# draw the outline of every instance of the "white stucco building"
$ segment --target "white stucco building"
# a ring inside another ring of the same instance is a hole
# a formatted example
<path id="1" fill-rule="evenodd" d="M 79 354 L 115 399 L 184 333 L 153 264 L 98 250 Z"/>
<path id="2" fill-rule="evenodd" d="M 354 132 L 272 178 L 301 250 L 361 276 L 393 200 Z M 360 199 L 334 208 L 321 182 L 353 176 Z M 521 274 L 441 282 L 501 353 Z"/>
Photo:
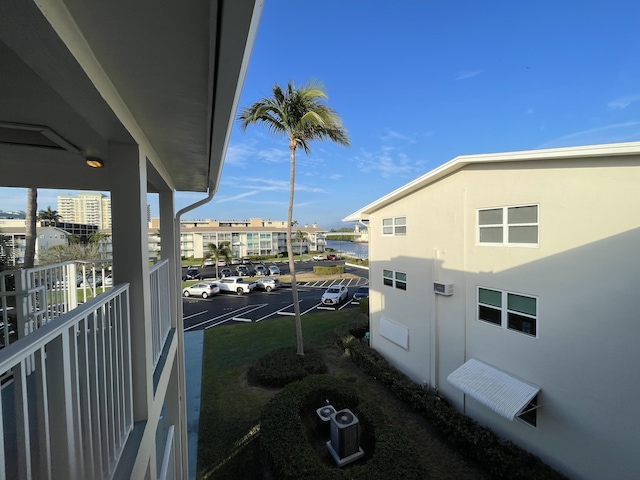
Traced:
<path id="1" fill-rule="evenodd" d="M 0 336 L 4 347 L 0 348 L 0 478 L 39 479 L 186 479 L 190 478 L 179 238 L 181 215 L 211 200 L 217 191 L 223 163 L 264 1 L 236 0 L 163 2 L 52 0 L 0 2 L 0 186 L 106 192 L 111 203 L 113 287 L 80 305 L 76 294 L 76 263 L 0 271 Z M 147 194 L 158 195 L 162 261 L 149 266 Z M 200 201 L 177 211 L 174 200 L 177 191 L 201 193 Z"/>
<path id="2" fill-rule="evenodd" d="M 371 345 L 400 370 L 444 397 L 458 409 L 535 454 L 572 479 L 637 478 L 640 467 L 637 400 L 640 394 L 638 339 L 640 335 L 640 254 L 640 142 L 458 157 L 348 216 L 345 221 L 369 221 Z"/>

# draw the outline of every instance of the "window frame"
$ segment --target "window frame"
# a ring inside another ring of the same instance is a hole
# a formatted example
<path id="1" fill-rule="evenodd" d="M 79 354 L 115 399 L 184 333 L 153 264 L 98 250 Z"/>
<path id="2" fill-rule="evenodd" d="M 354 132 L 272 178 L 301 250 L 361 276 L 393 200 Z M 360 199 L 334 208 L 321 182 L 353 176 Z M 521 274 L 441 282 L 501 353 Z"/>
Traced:
<path id="1" fill-rule="evenodd" d="M 540 239 L 540 205 L 535 202 L 530 204 L 525 204 L 501 206 L 482 208 L 477 208 L 476 221 L 476 244 L 480 246 L 501 246 L 514 247 L 535 248 L 539 247 Z M 510 227 L 531 227 L 536 226 L 536 240 L 534 243 L 528 242 L 510 242 L 509 236 L 510 232 Z M 510 209 L 524 208 L 523 207 L 536 207 L 536 222 L 509 223 L 509 213 Z M 481 225 L 480 218 L 481 212 L 486 212 L 493 210 L 502 210 L 502 219 L 501 223 L 494 223 Z M 498 228 L 502 229 L 502 242 L 481 241 L 481 233 L 483 229 Z"/>
<path id="2" fill-rule="evenodd" d="M 382 218 L 382 236 L 407 236 L 407 224 L 406 215 L 404 216 L 390 217 Z M 385 229 L 391 230 L 385 233 Z M 390 223 L 384 223 L 390 221 Z"/>
<path id="3" fill-rule="evenodd" d="M 486 324 L 496 327 L 524 335 L 531 338 L 539 338 L 539 298 L 533 295 L 487 287 L 477 286 L 476 308 L 475 313 L 477 320 Z M 511 295 L 531 299 L 535 301 L 535 315 L 512 308 L 509 308 L 509 296 Z M 533 328 L 529 328 L 529 331 L 522 329 L 511 327 L 511 315 L 521 317 L 532 319 Z M 480 295 L 481 290 L 491 291 L 500 294 L 500 306 L 485 302 L 481 302 Z M 490 319 L 486 319 L 481 318 L 481 308 L 491 310 L 500 312 L 500 323 L 495 322 Z M 534 333 L 530 333 L 533 329 Z"/>
<path id="4" fill-rule="evenodd" d="M 389 269 L 383 269 L 383 285 L 386 286 L 404 291 L 408 290 L 407 289 L 407 274 L 408 273 Z M 404 276 L 404 279 L 399 278 L 399 276 Z"/>

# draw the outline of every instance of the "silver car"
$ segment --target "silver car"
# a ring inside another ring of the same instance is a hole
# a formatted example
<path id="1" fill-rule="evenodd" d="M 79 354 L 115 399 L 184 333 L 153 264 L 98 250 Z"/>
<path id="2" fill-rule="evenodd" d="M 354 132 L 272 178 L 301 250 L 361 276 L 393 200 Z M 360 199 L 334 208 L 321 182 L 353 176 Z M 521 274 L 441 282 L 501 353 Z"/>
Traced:
<path id="1" fill-rule="evenodd" d="M 266 290 L 264 291 L 270 292 L 279 288 L 280 286 L 280 282 L 278 279 L 270 277 L 264 277 L 256 281 L 256 289 Z"/>
<path id="2" fill-rule="evenodd" d="M 280 275 L 281 273 L 279 267 L 278 267 L 275 265 L 271 265 L 268 267 L 268 271 L 269 275 Z"/>
<path id="3" fill-rule="evenodd" d="M 200 296 L 205 299 L 216 294 L 220 291 L 219 287 L 215 283 L 209 282 L 200 282 L 191 286 L 183 288 L 182 293 L 184 297 L 195 296 Z"/>

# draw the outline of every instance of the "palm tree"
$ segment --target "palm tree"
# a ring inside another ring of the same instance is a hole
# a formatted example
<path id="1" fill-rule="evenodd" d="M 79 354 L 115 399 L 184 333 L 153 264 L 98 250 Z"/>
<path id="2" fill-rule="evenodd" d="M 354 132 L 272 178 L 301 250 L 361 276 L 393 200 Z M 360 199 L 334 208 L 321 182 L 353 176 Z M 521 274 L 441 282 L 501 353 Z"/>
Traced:
<path id="1" fill-rule="evenodd" d="M 299 306 L 291 234 L 293 214 L 295 175 L 295 154 L 297 148 L 302 148 L 308 154 L 310 141 L 328 139 L 345 146 L 349 146 L 349 139 L 338 115 L 324 104 L 327 96 L 319 82 L 311 81 L 299 88 L 289 81 L 285 91 L 276 83 L 272 90 L 273 96 L 264 98 L 243 110 L 239 117 L 244 131 L 251 124 L 264 123 L 272 133 L 287 137 L 290 154 L 290 185 L 286 242 L 290 270 L 296 330 L 297 354 L 304 355 L 300 308 Z"/>
<path id="2" fill-rule="evenodd" d="M 205 258 L 212 258 L 214 261 L 216 274 L 216 278 L 219 278 L 218 265 L 220 259 L 227 261 L 231 258 L 232 253 L 229 247 L 230 243 L 227 241 L 222 241 L 218 246 L 212 243 L 207 244 L 207 248 L 208 252 L 206 253 Z"/>
<path id="3" fill-rule="evenodd" d="M 23 265 L 24 268 L 32 268 L 34 265 L 35 253 L 36 231 L 37 207 L 37 188 L 32 187 L 27 189 L 27 199 L 26 218 L 25 222 L 26 228 L 26 238 L 25 251 Z"/>
<path id="4" fill-rule="evenodd" d="M 298 241 L 299 247 L 299 254 L 302 259 L 302 249 L 304 241 L 308 236 L 308 233 L 300 230 L 297 230 L 295 234 L 295 239 L 297 243 Z"/>
<path id="5" fill-rule="evenodd" d="M 89 244 L 94 244 L 98 246 L 97 250 L 101 259 L 106 256 L 106 250 L 108 241 L 111 237 L 111 235 L 107 233 L 103 232 L 95 231 L 89 235 L 88 240 Z"/>
<path id="6" fill-rule="evenodd" d="M 46 210 L 41 210 L 36 218 L 41 221 L 45 221 L 49 225 L 53 224 L 55 227 L 62 218 L 55 209 L 53 211 L 49 205 Z"/>

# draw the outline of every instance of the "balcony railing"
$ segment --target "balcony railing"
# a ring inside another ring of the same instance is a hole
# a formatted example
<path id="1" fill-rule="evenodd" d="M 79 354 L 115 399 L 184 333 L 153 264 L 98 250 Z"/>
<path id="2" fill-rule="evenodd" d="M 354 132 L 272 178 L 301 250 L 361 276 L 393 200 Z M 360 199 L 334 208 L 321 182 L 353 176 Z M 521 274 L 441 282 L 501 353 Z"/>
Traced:
<path id="1" fill-rule="evenodd" d="M 127 439 L 133 427 L 131 350 L 128 284 L 118 286 L 39 328 L 0 351 L 0 376 L 7 379 L 2 386 L 0 400 L 0 478 L 28 479 L 33 478 L 54 478 L 87 479 L 112 477 Z"/>
<path id="2" fill-rule="evenodd" d="M 169 286 L 169 264 L 168 260 L 164 260 L 154 265 L 150 270 L 151 311 L 153 358 L 154 369 L 162 354 L 163 348 L 171 327 L 170 295 Z"/>

